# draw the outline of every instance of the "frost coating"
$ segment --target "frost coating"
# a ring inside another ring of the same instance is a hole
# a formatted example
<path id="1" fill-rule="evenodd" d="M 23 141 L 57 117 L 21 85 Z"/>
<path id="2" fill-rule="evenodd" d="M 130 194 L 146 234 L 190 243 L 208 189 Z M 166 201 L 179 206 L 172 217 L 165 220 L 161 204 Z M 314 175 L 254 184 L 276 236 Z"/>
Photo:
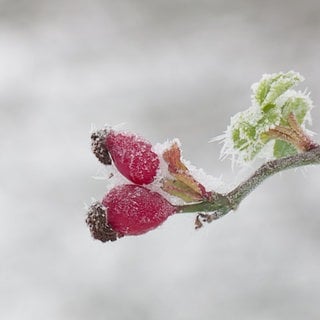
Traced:
<path id="1" fill-rule="evenodd" d="M 295 148 L 287 142 L 280 140 L 269 134 L 270 130 L 274 129 L 276 126 L 289 127 L 288 120 L 290 114 L 294 115 L 298 123 L 304 127 L 305 121 L 311 122 L 310 111 L 313 106 L 311 100 L 306 92 L 297 91 L 290 89 L 305 79 L 298 73 L 291 71 L 287 73 L 265 74 L 259 82 L 252 85 L 252 106 L 246 110 L 238 113 L 231 118 L 231 122 L 223 136 L 217 139 L 222 140 L 224 144 L 221 153 L 221 158 L 225 158 L 231 156 L 232 160 L 240 164 L 251 160 L 258 155 L 261 156 L 263 148 L 272 141 L 274 144 L 272 155 L 263 154 L 263 157 L 270 158 L 270 156 L 279 157 L 297 152 Z"/>

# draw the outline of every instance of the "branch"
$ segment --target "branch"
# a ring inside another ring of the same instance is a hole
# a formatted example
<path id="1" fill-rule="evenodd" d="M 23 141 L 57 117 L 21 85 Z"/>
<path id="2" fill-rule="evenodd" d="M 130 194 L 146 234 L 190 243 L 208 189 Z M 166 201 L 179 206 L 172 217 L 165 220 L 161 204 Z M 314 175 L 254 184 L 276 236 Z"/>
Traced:
<path id="1" fill-rule="evenodd" d="M 310 112 L 313 104 L 307 92 L 296 91 L 292 88 L 304 79 L 299 73 L 291 71 L 285 73 L 265 74 L 258 83 L 252 85 L 252 105 L 247 109 L 234 115 L 226 131 L 219 139 L 224 142 L 221 154 L 222 159 L 231 155 L 241 163 L 253 160 L 272 139 L 275 147 L 269 150 L 276 159 L 265 163 L 248 178 L 231 191 L 223 194 L 207 190 L 192 174 L 183 161 L 179 141 L 175 140 L 154 146 L 143 138 L 135 134 L 117 131 L 109 127 L 92 133 L 91 138 L 92 150 L 100 162 L 106 165 L 113 165 L 116 170 L 131 182 L 114 186 L 103 198 L 102 203 L 96 202 L 89 207 L 86 221 L 93 237 L 102 241 L 113 241 L 125 235 L 139 235 L 154 229 L 174 213 L 182 213 L 197 212 L 196 228 L 200 228 L 204 222 L 210 222 L 219 218 L 236 209 L 247 196 L 268 177 L 285 170 L 302 166 L 320 164 L 320 145 L 313 141 L 304 127 L 307 120 L 311 120 Z M 184 205 L 176 206 L 167 201 L 160 192 L 183 199 Z M 264 155 L 266 159 L 270 155 Z"/>
<path id="2" fill-rule="evenodd" d="M 229 212 L 236 209 L 243 199 L 248 195 L 267 178 L 281 171 L 302 166 L 316 164 L 320 164 L 320 146 L 319 145 L 308 151 L 291 156 L 269 161 L 264 164 L 258 169 L 246 180 L 239 185 L 234 189 L 226 194 L 214 193 L 212 199 L 194 204 L 179 206 L 179 212 L 183 213 L 188 212 L 213 212 L 210 215 L 201 213 L 200 217 L 204 218 L 204 222 L 210 222 L 219 218 L 225 215 Z"/>

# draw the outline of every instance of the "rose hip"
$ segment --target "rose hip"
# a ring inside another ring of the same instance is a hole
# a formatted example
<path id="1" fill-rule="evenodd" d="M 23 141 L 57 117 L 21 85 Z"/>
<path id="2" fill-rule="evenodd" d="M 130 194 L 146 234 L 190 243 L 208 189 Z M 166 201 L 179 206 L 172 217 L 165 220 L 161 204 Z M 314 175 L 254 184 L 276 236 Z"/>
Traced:
<path id="1" fill-rule="evenodd" d="M 148 184 L 154 181 L 160 163 L 158 155 L 152 151 L 152 145 L 147 141 L 136 135 L 127 133 L 117 132 L 110 130 L 106 137 L 105 145 L 118 171 L 128 179 L 134 183 L 139 184 Z"/>
<path id="2" fill-rule="evenodd" d="M 164 222 L 168 217 L 176 212 L 176 207 L 171 204 L 157 192 L 153 192 L 143 186 L 127 184 L 114 187 L 104 198 L 102 203 L 106 209 L 107 223 L 116 233 L 123 235 L 140 235 L 154 229 Z"/>

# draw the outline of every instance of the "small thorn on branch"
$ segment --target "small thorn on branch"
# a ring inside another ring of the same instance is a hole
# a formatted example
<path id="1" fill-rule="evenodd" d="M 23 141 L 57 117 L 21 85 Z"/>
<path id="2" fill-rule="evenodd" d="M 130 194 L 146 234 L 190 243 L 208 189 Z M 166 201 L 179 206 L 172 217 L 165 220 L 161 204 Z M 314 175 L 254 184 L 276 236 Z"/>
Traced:
<path id="1" fill-rule="evenodd" d="M 215 212 L 211 214 L 202 213 L 198 213 L 198 214 L 195 220 L 195 229 L 199 229 L 203 227 L 203 223 L 210 223 L 214 220 L 217 220 L 219 217 L 217 213 Z"/>

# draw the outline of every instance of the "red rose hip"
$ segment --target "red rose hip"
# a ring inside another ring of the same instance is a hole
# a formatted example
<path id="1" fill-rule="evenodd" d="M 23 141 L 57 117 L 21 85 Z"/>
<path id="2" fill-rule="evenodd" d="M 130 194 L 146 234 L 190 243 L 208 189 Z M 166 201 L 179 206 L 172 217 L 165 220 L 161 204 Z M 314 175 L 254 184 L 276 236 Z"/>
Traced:
<path id="1" fill-rule="evenodd" d="M 138 184 L 148 184 L 154 181 L 160 163 L 158 155 L 152 151 L 152 145 L 144 139 L 136 135 L 128 133 L 112 131 L 114 130 L 103 129 L 92 133 L 91 138 L 91 149 L 100 162 L 106 165 L 110 165 L 112 160 L 119 172 L 132 182 Z"/>
<path id="2" fill-rule="evenodd" d="M 115 165 L 119 172 L 132 182 L 140 185 L 144 184 L 148 184 L 154 181 L 160 163 L 158 155 L 152 151 L 152 146 L 149 142 L 138 136 L 133 134 L 117 132 L 110 130 L 106 137 L 106 147 Z"/>
<path id="3" fill-rule="evenodd" d="M 143 186 L 126 184 L 113 188 L 103 199 L 102 203 L 106 209 L 107 223 L 116 233 L 123 235 L 140 235 L 154 229 L 164 222 L 168 217 L 176 212 L 176 208 L 157 192 L 153 192 Z"/>

